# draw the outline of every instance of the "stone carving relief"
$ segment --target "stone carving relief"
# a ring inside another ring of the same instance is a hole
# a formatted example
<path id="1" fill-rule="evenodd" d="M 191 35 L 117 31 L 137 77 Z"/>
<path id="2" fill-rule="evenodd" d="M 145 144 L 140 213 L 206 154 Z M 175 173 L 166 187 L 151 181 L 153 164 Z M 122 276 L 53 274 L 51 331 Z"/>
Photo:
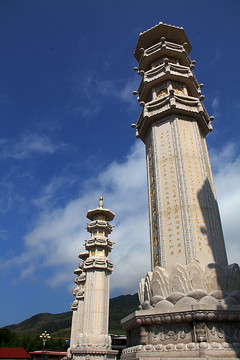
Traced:
<path id="1" fill-rule="evenodd" d="M 140 304 L 147 300 L 150 304 L 151 294 L 151 286 L 152 272 L 149 272 L 146 277 L 146 279 L 141 279 L 140 286 L 139 284 L 140 289 L 138 293 Z"/>
<path id="2" fill-rule="evenodd" d="M 199 322 L 195 322 L 194 327 L 194 329 L 195 341 L 199 343 L 200 342 L 205 342 L 207 341 L 206 326 L 204 322 L 200 321 Z"/>
<path id="3" fill-rule="evenodd" d="M 188 342 L 192 341 L 192 329 L 190 325 L 174 325 L 172 324 L 168 326 L 163 326 L 157 325 L 151 326 L 149 333 L 149 343 L 154 344 L 163 343 L 161 344 L 166 344 L 174 342 L 183 342 L 187 341 Z"/>
<path id="4" fill-rule="evenodd" d="M 211 264 L 204 266 L 196 261 L 194 261 L 187 265 L 183 265 L 177 264 L 169 270 L 157 266 L 153 272 L 147 274 L 146 278 L 141 280 L 139 292 L 139 299 L 142 309 L 146 309 L 155 307 L 162 311 L 176 309 L 180 309 L 184 306 L 201 304 L 210 305 L 240 305 L 240 268 L 236 263 L 225 267 L 215 264 Z"/>
<path id="5" fill-rule="evenodd" d="M 208 325 L 209 331 L 209 337 L 211 341 L 217 341 L 221 340 L 222 341 L 226 341 L 230 343 L 237 342 L 239 342 L 240 336 L 240 324 L 238 323 L 237 323 L 233 326 L 232 326 L 228 323 L 213 323 Z"/>
<path id="6" fill-rule="evenodd" d="M 196 343 L 193 342 L 185 344 L 181 343 L 175 344 L 171 343 L 167 344 L 162 344 L 152 345 L 154 344 L 141 345 L 130 347 L 123 350 L 122 354 L 140 353 L 150 352 L 157 353 L 160 351 L 163 353 L 168 352 L 166 353 L 173 352 L 179 352 L 179 358 L 182 357 L 183 351 L 191 353 L 197 350 L 204 351 L 208 351 L 217 350 L 224 351 L 228 358 L 235 356 L 235 352 L 239 352 L 240 348 L 240 344 L 236 343 L 230 344 L 226 342 L 221 343 L 213 342 L 209 343 L 205 342 Z M 152 359 L 154 357 L 151 355 Z"/>
<path id="7" fill-rule="evenodd" d="M 110 336 L 103 334 L 91 334 L 81 333 L 79 334 L 78 335 L 77 342 L 77 346 L 83 349 L 100 348 L 106 349 L 110 349 L 111 347 L 111 340 Z"/>

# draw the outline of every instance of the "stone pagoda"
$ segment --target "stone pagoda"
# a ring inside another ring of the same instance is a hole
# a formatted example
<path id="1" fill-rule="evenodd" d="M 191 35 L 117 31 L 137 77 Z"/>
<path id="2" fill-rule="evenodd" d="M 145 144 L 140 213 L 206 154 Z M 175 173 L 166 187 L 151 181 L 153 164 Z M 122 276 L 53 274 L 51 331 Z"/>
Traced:
<path id="1" fill-rule="evenodd" d="M 111 339 L 108 334 L 109 306 L 109 297 L 110 275 L 113 270 L 113 266 L 108 257 L 109 251 L 110 253 L 114 244 L 107 238 L 114 228 L 110 223 L 116 215 L 108 209 L 103 208 L 103 198 L 100 196 L 99 206 L 95 209 L 87 211 L 87 217 L 90 221 L 87 225 L 87 230 L 90 234 L 90 238 L 84 242 L 86 251 L 80 253 L 79 257 L 82 261 L 79 266 L 74 272 L 77 276 L 75 280 L 76 287 L 73 291 L 75 299 L 71 307 L 73 311 L 71 333 L 71 340 L 70 347 L 68 351 L 68 357 L 77 360 L 96 360 L 115 359 L 118 352 L 111 349 Z"/>
<path id="2" fill-rule="evenodd" d="M 151 271 L 141 280 L 139 293 L 140 309 L 122 320 L 122 325 L 128 336 L 128 344 L 121 357 L 125 360 L 136 359 L 211 358 L 237 358 L 240 352 L 240 271 L 237 264 L 228 265 L 222 229 L 205 137 L 212 129 L 211 121 L 214 117 L 209 117 L 203 104 L 204 96 L 201 92 L 203 85 L 198 83 L 193 71 L 196 62 L 190 59 L 191 44 L 182 28 L 159 23 L 158 25 L 140 34 L 134 55 L 139 64 L 135 69 L 142 78 L 138 90 L 134 92 L 142 108 L 137 124 L 131 124 L 136 130 L 136 136 L 144 142 L 146 148 L 150 233 Z"/>

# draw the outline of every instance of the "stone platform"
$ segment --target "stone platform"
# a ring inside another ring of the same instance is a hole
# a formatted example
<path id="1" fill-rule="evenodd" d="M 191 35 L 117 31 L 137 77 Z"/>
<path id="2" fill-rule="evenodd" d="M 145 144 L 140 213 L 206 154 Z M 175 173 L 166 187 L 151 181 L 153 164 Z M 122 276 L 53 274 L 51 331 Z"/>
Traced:
<path id="1" fill-rule="evenodd" d="M 96 348 L 95 349 L 93 348 L 90 349 L 86 347 L 86 349 L 71 349 L 72 358 L 75 360 L 107 360 L 105 359 L 111 360 L 115 360 L 117 357 L 118 351 L 112 350 L 111 349 L 107 350 L 100 350 Z"/>
<path id="2" fill-rule="evenodd" d="M 174 359 L 178 358 L 195 359 L 201 358 L 202 359 L 235 359 L 240 357 L 240 306 L 236 305 L 225 306 L 213 305 L 203 305 L 199 304 L 195 305 L 186 306 L 180 311 L 175 310 L 171 312 L 167 311 L 159 313 L 158 309 L 148 309 L 137 311 L 122 320 L 123 327 L 128 335 L 128 346 L 122 353 L 121 359 L 125 360 L 136 359 L 159 359 Z"/>
<path id="3" fill-rule="evenodd" d="M 122 355 L 121 359 L 125 360 L 132 359 L 174 359 L 179 358 L 193 359 L 204 358 L 235 359 L 240 357 L 240 268 L 236 263 L 225 267 L 215 264 L 202 265 L 195 261 L 185 266 L 177 264 L 169 270 L 159 267 L 155 267 L 154 271 L 147 274 L 146 278 L 141 280 L 139 292 L 140 309 L 122 320 L 123 329 L 127 332 L 128 344 Z"/>

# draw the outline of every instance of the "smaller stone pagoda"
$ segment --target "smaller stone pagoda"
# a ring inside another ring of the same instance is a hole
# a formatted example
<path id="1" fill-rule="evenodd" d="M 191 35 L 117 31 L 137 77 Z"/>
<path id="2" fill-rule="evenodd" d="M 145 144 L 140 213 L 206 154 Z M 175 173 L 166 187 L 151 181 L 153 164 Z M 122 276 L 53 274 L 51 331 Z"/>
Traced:
<path id="1" fill-rule="evenodd" d="M 76 360 L 96 360 L 115 359 L 118 352 L 111 349 L 111 339 L 108 333 L 109 307 L 109 298 L 110 276 L 113 270 L 113 266 L 108 257 L 109 252 L 112 250 L 113 244 L 108 238 L 114 227 L 108 222 L 112 221 L 115 215 L 108 209 L 103 208 L 103 199 L 101 196 L 98 207 L 87 212 L 87 217 L 90 221 L 87 225 L 87 231 L 91 234 L 89 239 L 85 241 L 85 247 L 86 251 L 80 253 L 79 257 L 82 261 L 74 272 L 77 276 L 75 280 L 76 287 L 73 291 L 75 299 L 71 307 L 73 311 L 71 334 L 71 343 L 68 352 L 68 357 Z"/>

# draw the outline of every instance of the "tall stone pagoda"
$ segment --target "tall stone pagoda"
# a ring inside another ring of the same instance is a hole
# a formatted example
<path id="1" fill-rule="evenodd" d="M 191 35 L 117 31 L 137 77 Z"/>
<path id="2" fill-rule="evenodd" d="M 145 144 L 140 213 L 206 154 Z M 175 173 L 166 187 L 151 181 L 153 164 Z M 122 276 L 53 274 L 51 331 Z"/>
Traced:
<path id="1" fill-rule="evenodd" d="M 143 108 L 136 124 L 131 124 L 136 130 L 136 136 L 144 142 L 146 148 L 150 233 L 151 271 L 141 280 L 139 293 L 140 309 L 122 320 L 122 325 L 128 336 L 128 347 L 124 350 L 121 358 L 125 360 L 135 359 L 212 358 L 236 358 L 240 351 L 240 271 L 237 264 L 228 265 L 222 229 L 205 138 L 212 129 L 211 121 L 214 117 L 209 117 L 203 104 L 204 97 L 201 92 L 203 85 L 198 83 L 193 71 L 196 62 L 190 59 L 191 46 L 183 28 L 160 24 L 140 34 L 134 55 L 139 64 L 135 69 L 141 77 L 139 88 L 134 92 Z"/>
<path id="2" fill-rule="evenodd" d="M 85 241 L 85 251 L 80 253 L 79 257 L 82 261 L 79 266 L 74 272 L 77 276 L 75 280 L 76 286 L 73 292 L 75 299 L 71 307 L 73 311 L 71 333 L 71 340 L 70 347 L 68 351 L 68 357 L 77 360 L 98 360 L 115 359 L 117 352 L 111 349 L 111 339 L 108 334 L 109 312 L 109 298 L 110 276 L 113 270 L 113 266 L 108 257 L 113 247 L 113 243 L 107 238 L 114 228 L 110 223 L 114 218 L 115 214 L 108 209 L 103 208 L 103 198 L 100 196 L 99 206 L 95 209 L 87 211 L 87 217 L 90 221 L 87 225 L 87 230 L 90 234 L 90 238 Z"/>

